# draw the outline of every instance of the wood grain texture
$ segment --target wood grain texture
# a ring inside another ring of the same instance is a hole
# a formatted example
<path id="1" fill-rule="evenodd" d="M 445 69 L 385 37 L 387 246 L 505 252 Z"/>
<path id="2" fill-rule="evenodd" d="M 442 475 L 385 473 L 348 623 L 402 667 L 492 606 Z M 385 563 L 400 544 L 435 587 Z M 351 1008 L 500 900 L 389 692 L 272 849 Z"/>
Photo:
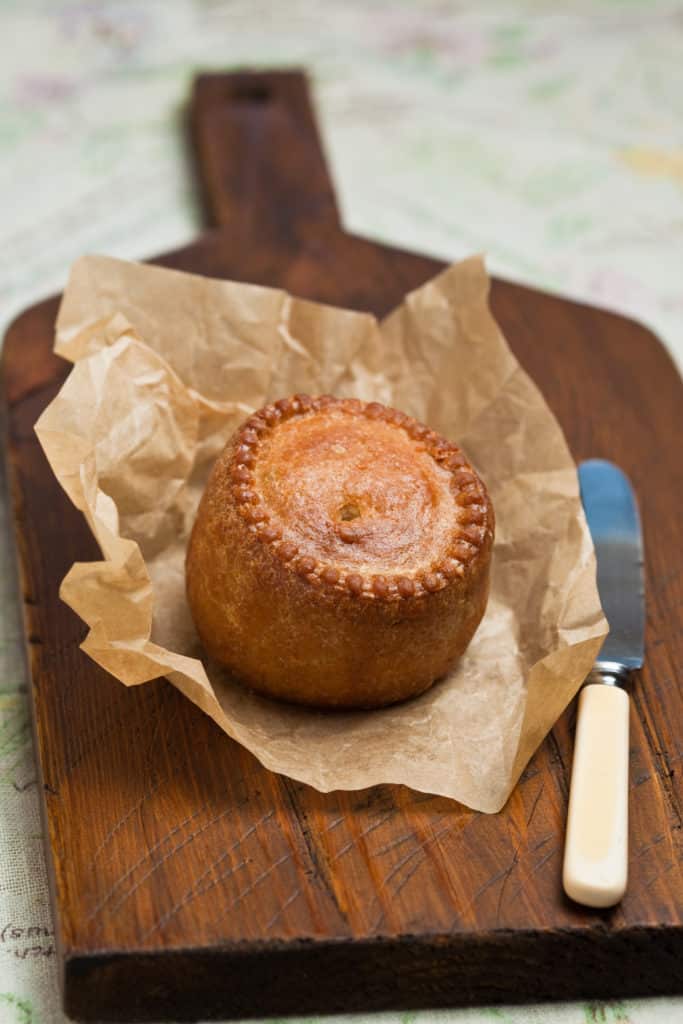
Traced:
<path id="1" fill-rule="evenodd" d="M 646 665 L 633 687 L 630 764 L 631 834 L 629 891 L 619 907 L 598 913 L 570 904 L 561 891 L 561 868 L 573 721 L 567 712 L 533 759 L 502 813 L 491 817 L 396 786 L 325 795 L 267 771 L 163 680 L 127 690 L 77 650 L 85 627 L 58 599 L 58 584 L 73 561 L 99 557 L 86 525 L 58 487 L 35 440 L 32 426 L 69 369 L 50 353 L 57 300 L 49 300 L 24 313 L 9 329 L 2 357 L 7 444 L 55 912 L 67 1012 L 83 1020 L 180 1020 L 578 997 L 589 998 L 683 991 L 683 880 L 681 876 L 682 700 L 677 674 L 683 661 L 680 606 L 683 484 L 679 450 L 683 386 L 667 354 L 649 331 L 630 320 L 498 280 L 493 284 L 492 307 L 519 360 L 538 383 L 563 426 L 574 456 L 611 458 L 629 474 L 640 496 L 647 556 L 648 620 Z M 217 229 L 157 262 L 195 272 L 283 287 L 302 296 L 383 314 L 440 268 L 440 263 L 343 234 L 301 77 L 269 74 L 207 77 L 198 81 L 191 119 L 207 209 Z"/>

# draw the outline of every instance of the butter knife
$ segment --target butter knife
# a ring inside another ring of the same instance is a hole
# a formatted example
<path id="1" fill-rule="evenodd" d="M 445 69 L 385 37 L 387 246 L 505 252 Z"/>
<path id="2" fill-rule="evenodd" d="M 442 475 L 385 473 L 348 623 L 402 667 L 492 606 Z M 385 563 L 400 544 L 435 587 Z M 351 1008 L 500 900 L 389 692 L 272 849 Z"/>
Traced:
<path id="1" fill-rule="evenodd" d="M 629 696 L 626 688 L 634 671 L 643 667 L 645 611 L 642 532 L 636 499 L 628 477 L 612 463 L 597 459 L 584 462 L 579 468 L 581 496 L 596 552 L 598 589 L 610 630 L 592 670 L 580 692 L 571 781 L 563 873 L 564 890 L 571 899 L 591 907 L 611 907 L 620 901 L 627 887 L 628 821 Z"/>

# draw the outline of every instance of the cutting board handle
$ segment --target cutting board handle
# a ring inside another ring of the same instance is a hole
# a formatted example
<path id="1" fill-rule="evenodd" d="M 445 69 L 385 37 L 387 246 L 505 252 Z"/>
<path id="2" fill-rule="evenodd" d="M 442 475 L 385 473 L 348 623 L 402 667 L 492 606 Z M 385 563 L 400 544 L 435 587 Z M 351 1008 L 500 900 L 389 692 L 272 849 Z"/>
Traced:
<path id="1" fill-rule="evenodd" d="M 206 215 L 211 225 L 228 228 L 237 239 L 301 238 L 315 231 L 339 227 L 340 223 L 333 186 L 328 171 L 310 100 L 306 75 L 300 71 L 204 73 L 195 79 L 190 109 L 190 123 L 204 199 Z"/>

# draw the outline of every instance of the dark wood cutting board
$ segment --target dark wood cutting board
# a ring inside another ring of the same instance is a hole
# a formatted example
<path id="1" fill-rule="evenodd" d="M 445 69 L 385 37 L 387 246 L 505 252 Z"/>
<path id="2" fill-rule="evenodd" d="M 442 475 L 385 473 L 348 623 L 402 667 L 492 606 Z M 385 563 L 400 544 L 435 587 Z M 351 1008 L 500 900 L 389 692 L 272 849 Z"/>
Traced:
<path id="1" fill-rule="evenodd" d="M 620 907 L 600 913 L 572 905 L 561 893 L 561 861 L 571 754 L 572 712 L 565 714 L 530 764 L 504 810 L 496 816 L 477 814 L 449 801 L 390 786 L 328 796 L 267 771 L 164 680 L 127 690 L 78 651 L 85 627 L 58 599 L 58 584 L 72 563 L 99 557 L 84 522 L 59 489 L 34 438 L 34 421 L 59 388 L 69 368 L 51 353 L 57 297 L 20 315 L 8 331 L 2 358 L 6 437 L 59 952 L 67 1013 L 83 1020 L 196 1019 L 451 1005 L 550 998 L 629 996 L 683 991 L 683 881 L 681 877 L 682 711 L 683 634 L 680 614 L 683 486 L 680 450 L 683 386 L 667 354 L 651 333 L 633 321 L 502 281 L 494 281 L 491 304 L 514 350 L 560 419 L 575 457 L 612 458 L 631 476 L 641 499 L 647 556 L 648 622 L 646 666 L 632 690 L 630 885 Z M 158 263 L 195 272 L 283 287 L 299 295 L 382 314 L 441 268 L 439 263 L 343 233 L 302 75 L 276 73 L 201 76 L 196 85 L 190 116 L 208 217 L 215 229 Z"/>

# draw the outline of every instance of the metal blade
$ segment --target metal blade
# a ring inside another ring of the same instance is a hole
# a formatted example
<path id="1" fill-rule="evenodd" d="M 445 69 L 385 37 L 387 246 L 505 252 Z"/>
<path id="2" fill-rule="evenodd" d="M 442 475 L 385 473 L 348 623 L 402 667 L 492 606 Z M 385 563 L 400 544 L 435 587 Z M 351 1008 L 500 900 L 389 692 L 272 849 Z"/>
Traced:
<path id="1" fill-rule="evenodd" d="M 636 498 L 628 478 L 618 467 L 608 461 L 595 459 L 584 462 L 579 467 L 581 497 L 597 555 L 597 580 L 601 601 L 610 629 L 597 660 L 618 663 L 630 669 L 638 669 L 643 665 L 645 611 L 642 531 Z"/>

